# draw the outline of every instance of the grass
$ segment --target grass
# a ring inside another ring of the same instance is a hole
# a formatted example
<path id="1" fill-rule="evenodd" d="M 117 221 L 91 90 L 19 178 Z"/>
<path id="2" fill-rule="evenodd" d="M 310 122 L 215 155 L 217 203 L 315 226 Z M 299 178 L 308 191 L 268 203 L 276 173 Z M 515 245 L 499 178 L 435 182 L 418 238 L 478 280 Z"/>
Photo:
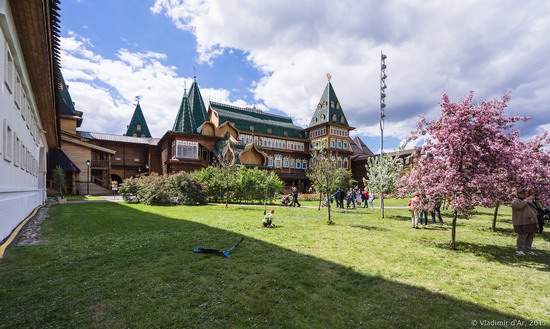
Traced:
<path id="1" fill-rule="evenodd" d="M 68 195 L 64 197 L 68 200 L 66 201 L 76 201 L 95 200 L 102 200 L 105 198 L 101 196 L 83 195 Z"/>
<path id="2" fill-rule="evenodd" d="M 457 252 L 449 250 L 450 227 L 433 225 L 426 229 L 412 230 L 408 212 L 403 209 L 386 209 L 386 219 L 379 219 L 379 210 L 333 210 L 334 225 L 326 225 L 326 211 L 303 208 L 277 208 L 275 216 L 276 229 L 260 228 L 263 207 L 242 206 L 158 207 L 109 203 L 60 204 L 52 208 L 43 228 L 44 244 L 28 247 L 12 247 L 0 264 L 0 328 L 247 328 L 385 328 L 389 327 L 456 328 L 470 327 L 474 321 L 542 321 L 550 325 L 548 288 L 550 284 L 550 235 L 536 236 L 534 245 L 538 251 L 538 256 L 519 257 L 515 255 L 509 208 L 500 212 L 497 234 L 489 232 L 492 210 L 482 209 L 472 220 L 459 220 Z M 245 240 L 229 258 L 193 253 L 195 247 L 226 248 L 244 236 Z M 450 214 L 444 213 L 445 221 L 450 222 Z"/>

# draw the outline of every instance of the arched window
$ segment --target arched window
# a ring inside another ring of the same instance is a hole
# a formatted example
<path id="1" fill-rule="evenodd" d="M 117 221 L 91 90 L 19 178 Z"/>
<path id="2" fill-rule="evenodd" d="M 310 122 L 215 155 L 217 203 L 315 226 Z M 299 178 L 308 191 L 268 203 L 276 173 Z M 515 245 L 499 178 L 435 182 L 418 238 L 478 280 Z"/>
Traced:
<path id="1" fill-rule="evenodd" d="M 308 166 L 307 161 L 308 160 L 303 160 L 302 163 L 302 169 L 307 169 Z"/>
<path id="2" fill-rule="evenodd" d="M 348 159 L 346 156 L 343 161 L 343 165 L 346 170 L 348 167 Z"/>
<path id="3" fill-rule="evenodd" d="M 321 114 L 320 119 L 320 121 L 325 121 L 325 115 L 323 114 Z"/>
<path id="4" fill-rule="evenodd" d="M 338 157 L 338 167 L 341 168 L 342 166 L 343 161 L 342 157 Z"/>
<path id="5" fill-rule="evenodd" d="M 343 125 L 345 123 L 345 119 L 344 116 L 342 116 L 340 117 L 340 121 Z"/>
<path id="6" fill-rule="evenodd" d="M 335 140 L 334 139 L 330 139 L 330 147 L 333 148 L 335 147 Z"/>
<path id="7" fill-rule="evenodd" d="M 137 132 L 138 131 L 141 131 L 141 125 L 138 124 L 136 127 Z"/>
<path id="8" fill-rule="evenodd" d="M 337 117 L 336 114 L 333 114 L 332 117 L 332 121 L 336 122 L 337 121 Z"/>
<path id="9" fill-rule="evenodd" d="M 337 148 L 340 148 L 338 149 L 342 148 L 342 141 L 341 140 L 337 140 Z"/>
<path id="10" fill-rule="evenodd" d="M 273 158 L 272 156 L 268 156 L 268 167 L 273 167 L 273 161 L 274 163 Z"/>
<path id="11" fill-rule="evenodd" d="M 335 107 L 335 105 L 334 101 L 331 101 L 330 103 L 330 107 L 333 108 Z"/>
<path id="12" fill-rule="evenodd" d="M 341 109 L 340 104 L 338 103 L 336 103 L 336 109 Z"/>

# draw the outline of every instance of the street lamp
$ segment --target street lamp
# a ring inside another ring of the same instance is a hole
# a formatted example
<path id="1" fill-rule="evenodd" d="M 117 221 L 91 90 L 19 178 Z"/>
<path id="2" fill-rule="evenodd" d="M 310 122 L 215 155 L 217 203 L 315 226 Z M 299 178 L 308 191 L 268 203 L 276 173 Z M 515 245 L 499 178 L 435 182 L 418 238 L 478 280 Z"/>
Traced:
<path id="1" fill-rule="evenodd" d="M 87 169 L 87 195 L 89 195 L 89 191 L 90 175 L 90 171 L 91 161 L 89 160 L 86 161 Z"/>
<path id="2" fill-rule="evenodd" d="M 380 124 L 380 129 L 381 133 L 380 142 L 380 170 L 382 170 L 383 162 L 383 134 L 385 113 L 386 103 L 385 104 L 386 95 L 385 90 L 387 87 L 385 80 L 387 77 L 385 71 L 387 67 L 385 63 L 387 56 L 381 50 L 381 67 L 380 90 L 380 118 L 379 116 Z M 381 189 L 380 194 L 380 198 L 381 218 L 384 218 L 383 195 L 383 192 Z"/>

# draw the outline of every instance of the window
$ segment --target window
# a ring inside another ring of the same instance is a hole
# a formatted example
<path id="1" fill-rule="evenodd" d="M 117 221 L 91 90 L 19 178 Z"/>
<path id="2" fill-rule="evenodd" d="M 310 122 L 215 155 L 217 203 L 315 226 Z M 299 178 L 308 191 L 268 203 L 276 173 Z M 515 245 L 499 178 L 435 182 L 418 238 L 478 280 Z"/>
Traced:
<path id="1" fill-rule="evenodd" d="M 285 157 L 283 160 L 283 168 L 288 168 L 289 166 L 289 162 L 288 157 Z"/>
<path id="2" fill-rule="evenodd" d="M 342 116 L 340 117 L 340 121 L 343 125 L 345 123 L 345 119 L 344 116 Z"/>
<path id="3" fill-rule="evenodd" d="M 254 127 L 252 124 L 249 128 L 251 129 L 248 129 L 252 132 L 254 132 Z"/>
<path id="4" fill-rule="evenodd" d="M 340 104 L 338 103 L 336 103 L 336 109 L 341 109 Z"/>
<path id="5" fill-rule="evenodd" d="M 15 77 L 15 83 L 14 88 L 15 90 L 14 101 L 17 108 L 20 109 L 23 107 L 22 100 L 22 86 L 20 78 L 18 74 L 16 72 Z"/>
<path id="6" fill-rule="evenodd" d="M 301 162 L 302 164 L 301 160 L 297 160 L 296 163 L 296 169 L 301 169 Z"/>
<path id="7" fill-rule="evenodd" d="M 268 167 L 273 167 L 273 158 L 274 157 L 270 156 L 268 158 Z"/>
<path id="8" fill-rule="evenodd" d="M 337 142 L 337 148 L 342 148 L 342 142 L 343 141 L 339 140 Z"/>
<path id="9" fill-rule="evenodd" d="M 280 155 L 275 155 L 275 168 L 281 168 L 282 166 L 282 156 Z"/>
<path id="10" fill-rule="evenodd" d="M 18 167 L 20 164 L 21 159 L 20 146 L 21 143 L 19 138 L 14 134 L 14 165 Z"/>
<path id="11" fill-rule="evenodd" d="M 330 139 L 330 147 L 333 148 L 335 147 L 334 139 Z"/>
<path id="12" fill-rule="evenodd" d="M 307 162 L 308 161 L 304 160 L 302 162 L 302 169 L 307 169 Z"/>
<path id="13" fill-rule="evenodd" d="M 141 125 L 138 124 L 136 127 L 137 132 L 138 131 L 141 131 Z"/>
<path id="14" fill-rule="evenodd" d="M 175 140 L 176 146 L 176 157 L 180 158 L 197 159 L 198 157 L 198 144 L 197 142 L 185 141 L 177 140 L 176 142 Z"/>
<path id="15" fill-rule="evenodd" d="M 21 164 L 20 168 L 23 170 L 27 169 L 26 168 L 26 164 L 27 158 L 26 160 L 27 152 L 26 147 L 23 145 L 22 144 L 21 151 Z"/>
<path id="16" fill-rule="evenodd" d="M 267 131 L 268 134 L 272 134 L 272 128 L 268 128 Z"/>
<path id="17" fill-rule="evenodd" d="M 5 74 L 4 78 L 6 86 L 8 87 L 8 91 L 13 94 L 15 71 L 14 73 L 15 69 L 13 57 L 9 49 L 9 44 L 5 43 L 6 52 L 5 56 L 6 60 L 5 69 Z"/>
<path id="18" fill-rule="evenodd" d="M 320 119 L 321 121 L 325 121 L 325 115 L 323 114 L 321 114 Z"/>
<path id="19" fill-rule="evenodd" d="M 14 137 L 14 133 L 12 129 L 9 125 L 5 119 L 4 122 L 4 143 L 3 148 L 4 160 L 8 161 L 9 162 L 13 161 L 13 153 Z"/>
<path id="20" fill-rule="evenodd" d="M 332 121 L 336 122 L 337 121 L 337 117 L 336 114 L 333 114 L 332 117 Z"/>
<path id="21" fill-rule="evenodd" d="M 137 134 L 135 133 L 131 136 L 133 137 L 137 137 Z"/>
<path id="22" fill-rule="evenodd" d="M 348 149 L 348 145 L 346 141 L 344 141 L 343 144 L 343 148 L 347 150 Z"/>
<path id="23" fill-rule="evenodd" d="M 295 159 L 291 159 L 290 162 L 290 168 L 295 168 L 296 166 L 296 164 Z"/>
<path id="24" fill-rule="evenodd" d="M 335 106 L 335 105 L 334 101 L 331 101 L 330 104 L 330 108 L 334 108 Z"/>
<path id="25" fill-rule="evenodd" d="M 284 136 L 288 136 L 288 131 L 285 130 L 284 132 Z"/>

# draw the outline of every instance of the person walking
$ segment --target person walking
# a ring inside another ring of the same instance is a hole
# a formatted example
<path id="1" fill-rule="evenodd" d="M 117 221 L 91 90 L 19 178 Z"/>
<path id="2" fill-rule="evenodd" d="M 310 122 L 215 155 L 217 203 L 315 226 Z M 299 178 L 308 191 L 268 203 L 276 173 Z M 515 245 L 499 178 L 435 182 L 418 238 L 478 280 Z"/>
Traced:
<path id="1" fill-rule="evenodd" d="M 371 190 L 370 193 L 368 201 L 371 208 L 375 207 L 373 206 L 374 194 Z"/>
<path id="2" fill-rule="evenodd" d="M 292 194 L 291 192 L 292 197 L 292 201 L 291 205 L 292 207 L 296 207 L 296 204 L 299 208 L 301 206 L 299 202 L 298 201 L 298 191 L 296 187 L 292 187 Z"/>
<path id="3" fill-rule="evenodd" d="M 527 204 L 534 201 L 534 196 L 528 196 L 527 190 L 523 189 L 519 189 L 516 194 L 516 196 L 511 203 L 512 213 L 512 221 L 514 230 L 517 234 L 516 247 L 516 254 L 522 256 L 526 254 L 535 255 L 535 254 L 532 250 L 532 245 L 535 234 L 539 231 L 537 213 Z"/>
<path id="4" fill-rule="evenodd" d="M 413 198 L 409 199 L 408 204 L 408 208 L 411 214 L 411 218 L 412 228 L 416 229 L 420 228 L 418 226 L 418 212 L 417 208 L 419 205 L 420 200 L 419 193 L 415 192 Z"/>
<path id="5" fill-rule="evenodd" d="M 362 195 L 362 199 L 364 203 L 364 208 L 368 208 L 369 192 L 367 187 L 365 187 L 363 192 Z"/>

